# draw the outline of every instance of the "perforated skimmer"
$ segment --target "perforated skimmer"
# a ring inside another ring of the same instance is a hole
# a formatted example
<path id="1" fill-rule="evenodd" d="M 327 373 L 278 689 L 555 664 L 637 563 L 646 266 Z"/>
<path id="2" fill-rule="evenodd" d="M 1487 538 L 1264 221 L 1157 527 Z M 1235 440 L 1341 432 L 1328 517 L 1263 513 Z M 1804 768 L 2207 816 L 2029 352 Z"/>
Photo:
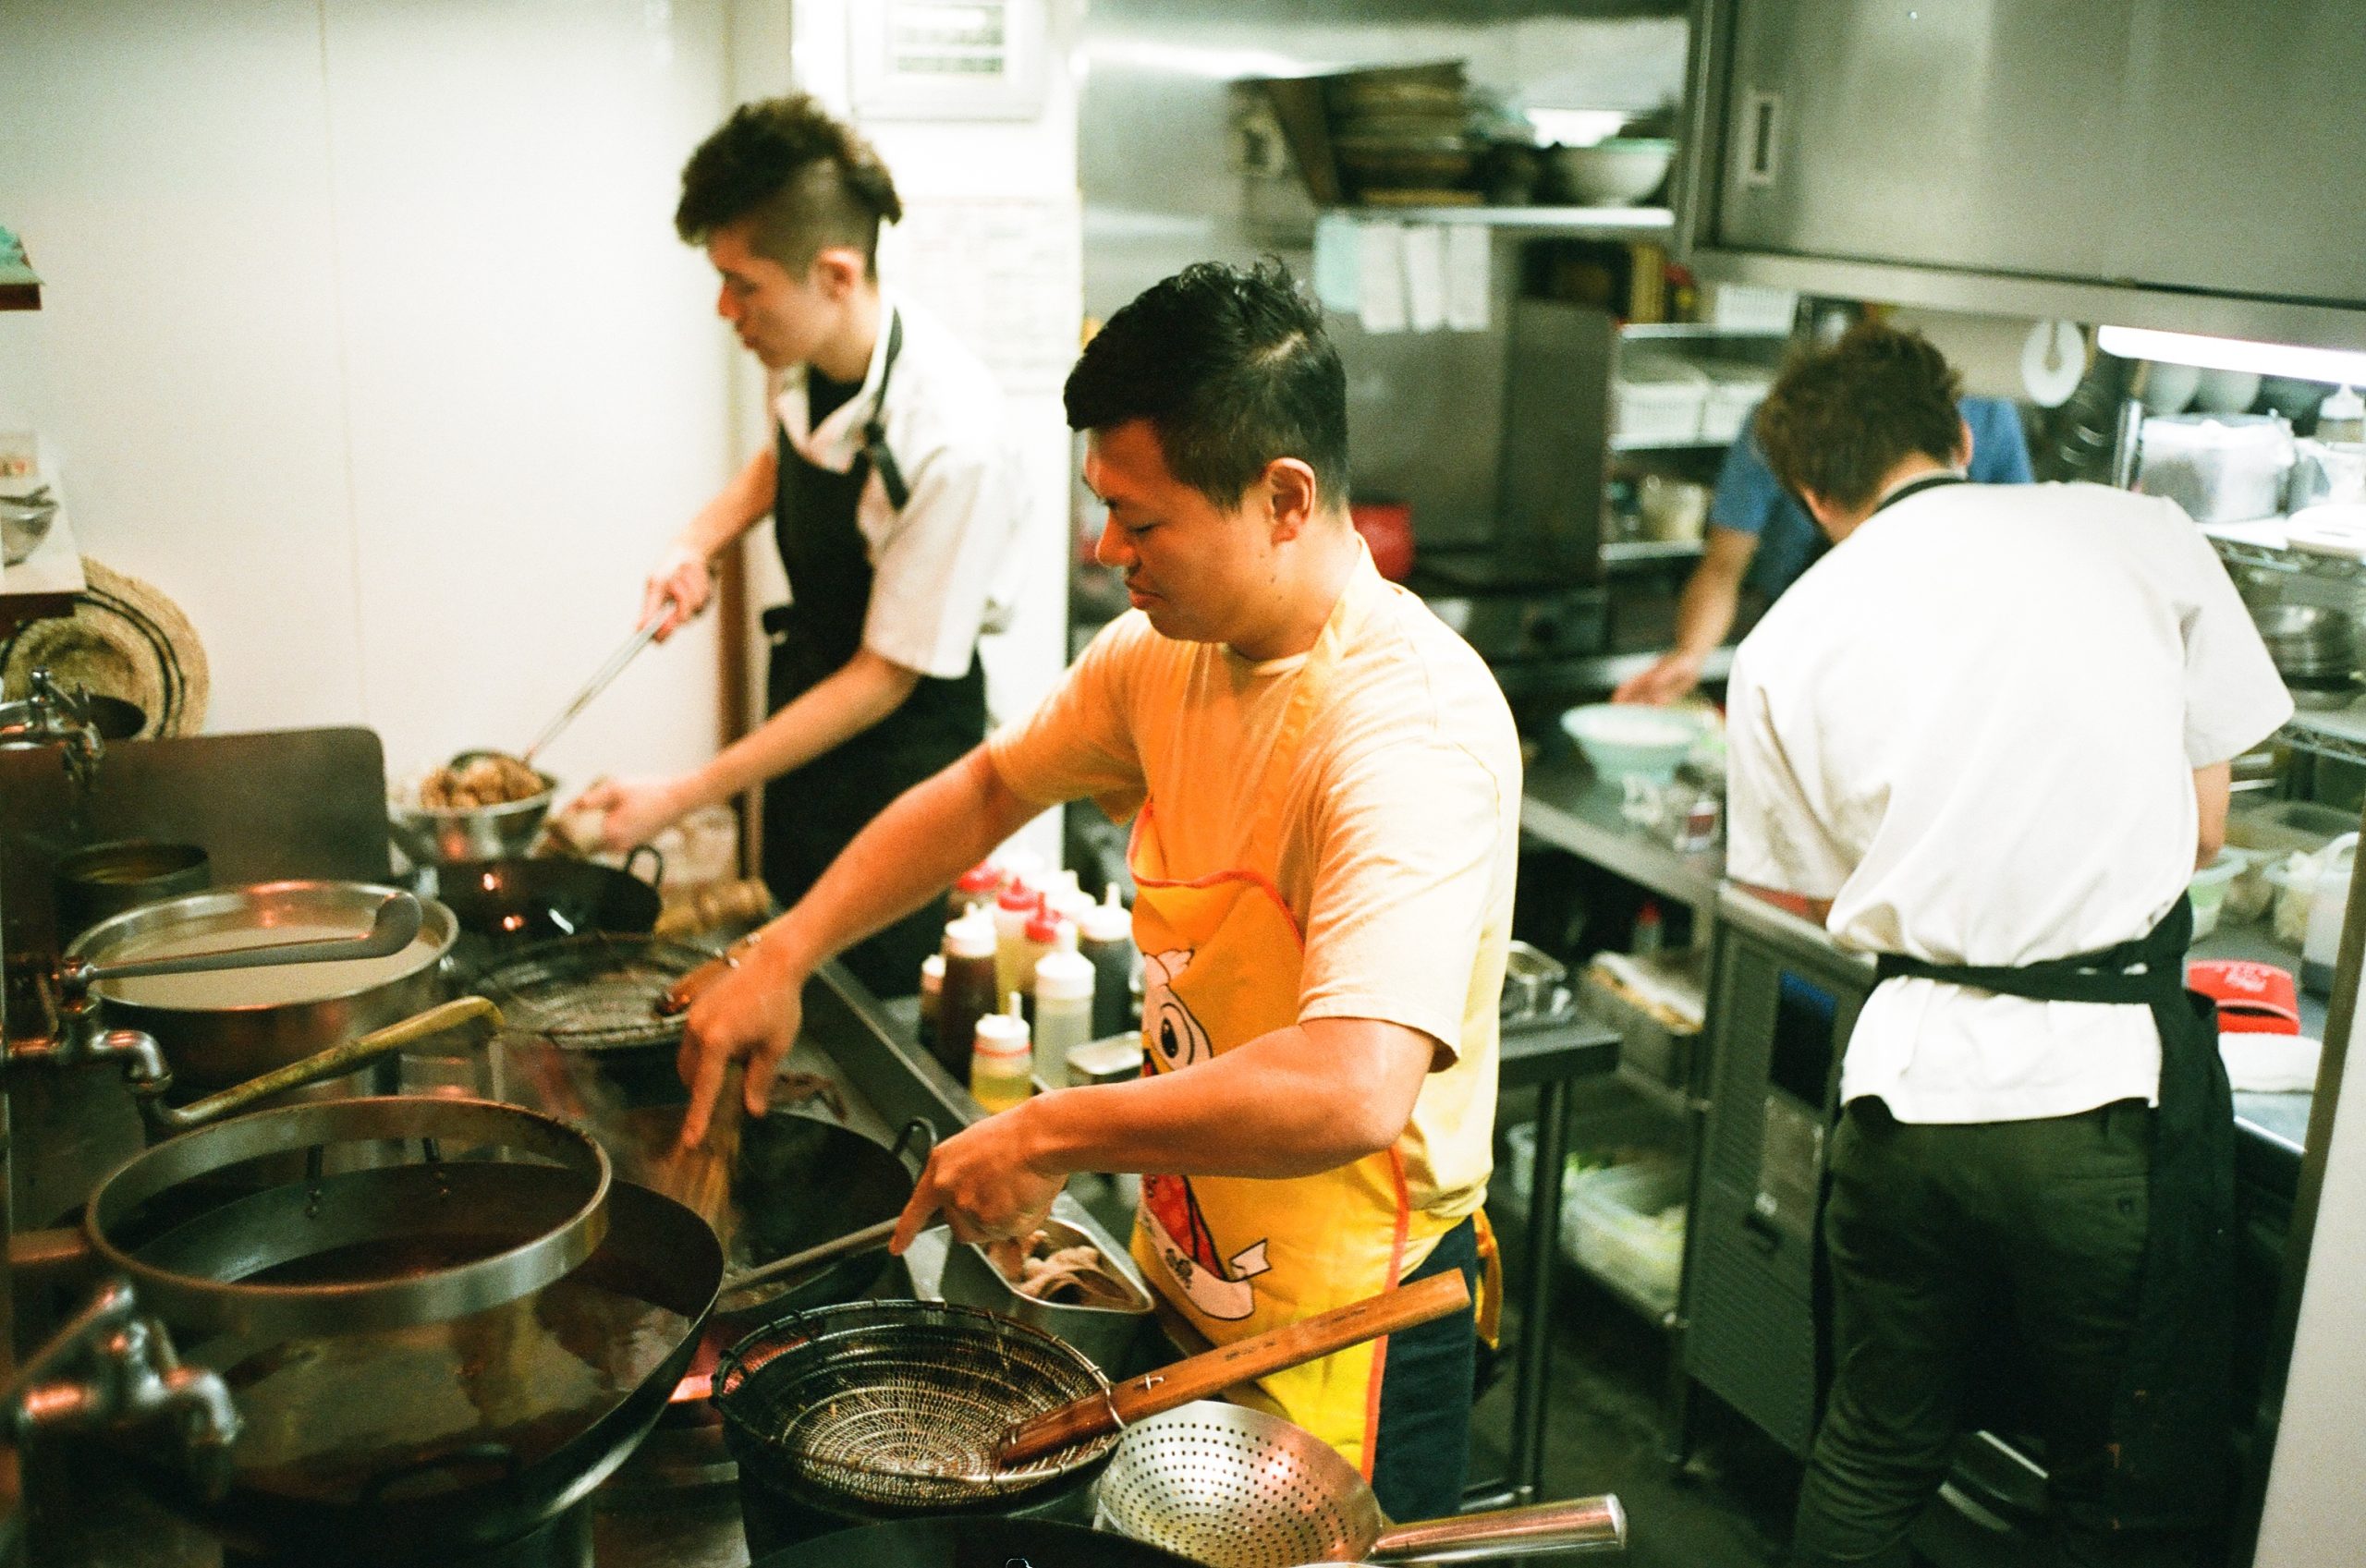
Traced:
<path id="1" fill-rule="evenodd" d="M 1089 1439 L 1031 1464 L 998 1469 L 992 1452 L 1017 1422 L 1108 1388 L 1092 1363 L 1064 1343 L 1031 1327 L 975 1308 L 916 1301 L 860 1302 L 796 1315 L 756 1331 L 726 1353 L 713 1376 L 713 1397 L 738 1463 L 758 1467 L 772 1483 L 829 1507 L 907 1514 L 1010 1501 L 1099 1463 L 1116 1444 L 1115 1433 Z"/>
<path id="2" fill-rule="evenodd" d="M 1596 1497 L 1391 1526 L 1361 1476 L 1335 1449 L 1290 1422 L 1254 1409 L 1197 1401 L 1128 1427 L 1094 1489 L 1101 1526 L 1216 1568 L 1293 1568 L 1297 1564 L 1339 1561 L 1433 1562 L 1623 1550 L 1626 1517 L 1616 1497 Z"/>

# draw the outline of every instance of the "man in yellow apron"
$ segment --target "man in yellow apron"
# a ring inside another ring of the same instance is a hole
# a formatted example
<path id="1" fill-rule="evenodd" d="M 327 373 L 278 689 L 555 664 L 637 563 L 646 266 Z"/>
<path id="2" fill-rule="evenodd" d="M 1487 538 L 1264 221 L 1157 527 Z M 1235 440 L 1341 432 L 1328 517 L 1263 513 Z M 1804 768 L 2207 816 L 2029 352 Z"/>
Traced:
<path id="1" fill-rule="evenodd" d="M 1496 1011 L 1511 916 L 1520 780 L 1516 731 L 1484 664 L 1413 596 L 1384 581 L 1347 517 L 1345 379 L 1316 310 L 1277 266 L 1247 272 L 1204 263 L 1159 284 L 1111 318 L 1068 378 L 1069 423 L 1090 435 L 1084 479 L 1109 508 L 1100 558 L 1124 572 L 1135 610 L 1105 628 L 1041 709 L 891 806 L 689 1019 L 682 1061 L 694 1100 L 684 1136 L 700 1136 L 726 1062 L 746 1054 L 753 1104 L 795 1034 L 799 988 L 816 962 L 926 898 L 1042 808 L 1087 795 L 1134 825 L 1135 936 L 1144 954 L 1147 1075 L 1136 1083 L 1051 1092 L 940 1145 L 906 1213 L 897 1246 L 938 1212 L 965 1241 L 1028 1233 L 1073 1171 L 1146 1173 L 1134 1252 L 1167 1303 L 1212 1341 L 1231 1342 L 1450 1267 L 1479 1273 L 1497 1061 Z M 1453 1512 L 1466 1466 L 1474 1324 L 1467 1314 L 1264 1380 L 1262 1396 L 1354 1461 L 1398 1519 Z"/>

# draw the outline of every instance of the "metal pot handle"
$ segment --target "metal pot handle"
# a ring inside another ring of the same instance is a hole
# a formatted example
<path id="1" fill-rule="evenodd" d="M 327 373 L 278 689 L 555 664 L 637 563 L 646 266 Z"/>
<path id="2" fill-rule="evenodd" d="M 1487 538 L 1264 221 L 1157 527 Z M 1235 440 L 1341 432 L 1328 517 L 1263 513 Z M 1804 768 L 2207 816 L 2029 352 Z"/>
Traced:
<path id="1" fill-rule="evenodd" d="M 182 1107 L 166 1106 L 162 1098 L 171 1080 L 136 1085 L 144 1116 L 152 1126 L 169 1133 L 186 1130 L 226 1117 L 275 1095 L 325 1078 L 346 1075 L 372 1061 L 477 1017 L 487 1018 L 494 1030 L 501 1027 L 502 1015 L 494 1003 L 483 997 L 471 995 L 445 1003 L 389 1026 L 339 1044 Z"/>
<path id="2" fill-rule="evenodd" d="M 83 958 L 63 960 L 58 974 L 70 998 L 101 980 L 204 973 L 290 964 L 378 958 L 399 953 L 412 943 L 423 922 L 423 910 L 416 895 L 396 891 L 377 907 L 370 932 L 359 937 L 286 942 L 155 959 L 97 964 Z"/>
<path id="3" fill-rule="evenodd" d="M 651 872 L 641 879 L 652 888 L 658 888 L 661 884 L 665 870 L 665 861 L 662 854 L 653 844 L 645 842 L 632 847 L 624 857 L 621 868 L 628 874 L 640 876 L 635 869 L 636 861 L 644 854 L 649 857 L 652 866 Z"/>
<path id="4" fill-rule="evenodd" d="M 935 1146 L 936 1135 L 933 1124 L 924 1118 L 914 1117 L 900 1129 L 891 1152 L 900 1160 L 908 1156 L 908 1147 L 917 1139 L 917 1162 L 924 1167 Z"/>
<path id="5" fill-rule="evenodd" d="M 1624 1551 L 1628 1521 L 1616 1496 L 1605 1495 L 1412 1523 L 1384 1529 L 1362 1554 L 1373 1562 L 1442 1562 L 1588 1552 Z"/>

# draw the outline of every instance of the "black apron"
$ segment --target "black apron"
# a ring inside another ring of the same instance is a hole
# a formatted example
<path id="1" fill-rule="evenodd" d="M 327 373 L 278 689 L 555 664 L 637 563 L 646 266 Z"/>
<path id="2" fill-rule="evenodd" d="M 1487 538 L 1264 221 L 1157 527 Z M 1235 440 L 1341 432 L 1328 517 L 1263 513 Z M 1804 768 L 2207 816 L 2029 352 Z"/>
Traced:
<path id="1" fill-rule="evenodd" d="M 885 444 L 882 409 L 902 341 L 900 316 L 892 314 L 882 381 L 864 430 L 861 453 L 844 475 L 809 463 L 781 431 L 774 531 L 794 601 L 765 613 L 762 620 L 771 639 L 767 697 L 774 712 L 847 664 L 860 649 L 874 577 L 857 519 L 859 499 L 871 473 L 877 470 L 892 505 L 899 510 L 909 497 L 901 473 Z M 968 671 L 956 680 L 921 676 L 906 700 L 884 720 L 765 786 L 762 871 L 770 890 L 786 906 L 802 896 L 856 833 L 903 791 L 957 760 L 984 737 L 986 721 L 982 666 L 973 649 Z M 921 962 L 940 947 L 944 915 L 934 902 L 846 952 L 842 960 L 876 995 L 901 996 L 916 991 Z"/>
<path id="2" fill-rule="evenodd" d="M 2219 1052 L 2215 1003 L 2184 986 L 2184 963 L 2193 927 L 2190 902 L 2183 894 L 2147 936 L 2101 951 L 2018 966 L 1948 966 L 1887 954 L 1877 956 L 1878 978 L 1919 977 L 2032 1000 L 2148 1006 L 2160 1037 L 2162 1059 L 2148 1186 L 2148 1224 L 2141 1298 L 2128 1365 L 2115 1406 L 2111 1513 L 2122 1529 L 2191 1528 L 2215 1519 L 2230 1473 L 2233 1394 L 2236 1136 L 2230 1085 Z M 1966 480 L 1942 472 L 1903 486 L 1874 509 L 1876 513 L 1920 492 Z"/>

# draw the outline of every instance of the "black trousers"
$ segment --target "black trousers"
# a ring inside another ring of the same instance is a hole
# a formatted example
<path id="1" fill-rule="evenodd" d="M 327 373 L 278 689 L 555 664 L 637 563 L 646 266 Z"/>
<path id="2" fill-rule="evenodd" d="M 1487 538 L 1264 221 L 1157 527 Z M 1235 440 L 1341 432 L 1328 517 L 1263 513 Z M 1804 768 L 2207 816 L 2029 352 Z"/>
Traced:
<path id="1" fill-rule="evenodd" d="M 1827 1152 L 1831 1184 L 1823 1222 L 1831 1282 L 1833 1382 L 1801 1489 L 1792 1560 L 1799 1565 L 1906 1563 L 1906 1536 L 1944 1479 L 1969 1408 L 1983 1388 L 2008 1380 L 2024 1389 L 2045 1452 L 2055 1529 L 2050 1562 L 2069 1564 L 2188 1562 L 2182 1540 L 2114 1532 L 2103 1503 L 2113 1410 L 2139 1308 L 2147 1230 L 2153 1111 L 2131 1100 L 2075 1115 L 2030 1121 L 1956 1124 L 1900 1124 L 1877 1099 L 1849 1105 Z"/>
<path id="2" fill-rule="evenodd" d="M 1472 1308 L 1389 1336 L 1383 1373 L 1378 1433 L 1371 1484 L 1383 1510 L 1392 1521 L 1400 1523 L 1450 1515 L 1459 1510 L 1469 1468 L 1470 1415 L 1474 1398 L 1476 1332 Z M 1466 1219 L 1440 1238 L 1428 1257 L 1400 1282 L 1409 1284 L 1453 1269 L 1461 1270 L 1475 1299 L 1479 1267 L 1475 1220 Z"/>

